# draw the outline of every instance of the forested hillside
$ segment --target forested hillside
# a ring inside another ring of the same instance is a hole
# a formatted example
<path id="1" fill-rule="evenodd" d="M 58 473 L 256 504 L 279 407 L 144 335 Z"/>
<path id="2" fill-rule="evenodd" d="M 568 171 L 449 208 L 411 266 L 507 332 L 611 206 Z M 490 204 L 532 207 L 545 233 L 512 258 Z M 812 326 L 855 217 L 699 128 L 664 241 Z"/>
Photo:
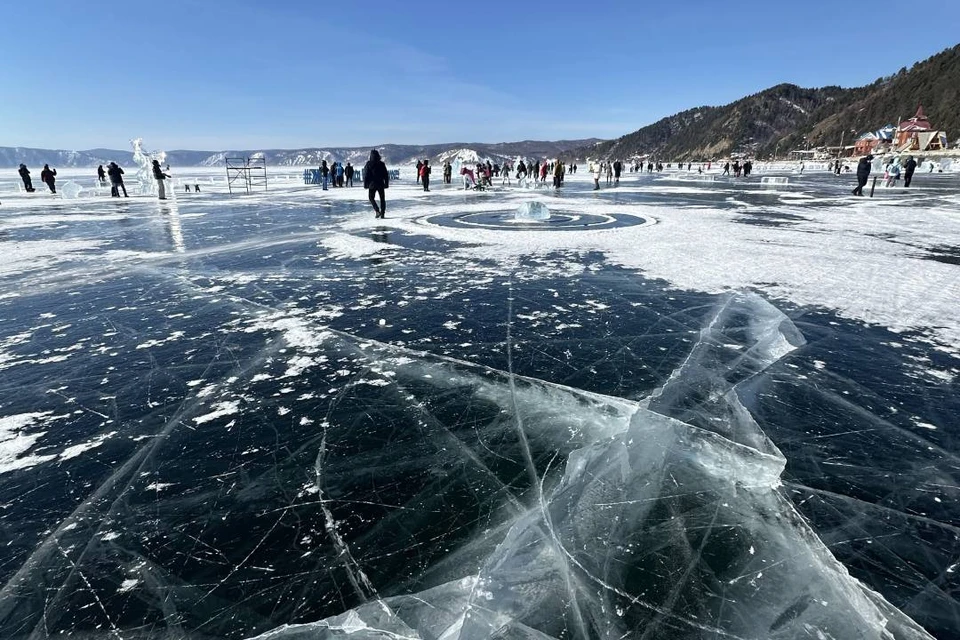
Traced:
<path id="1" fill-rule="evenodd" d="M 914 115 L 921 103 L 932 125 L 948 132 L 951 141 L 960 137 L 960 44 L 930 58 L 866 86 L 854 88 L 829 87 L 808 89 L 789 84 L 782 84 L 720 107 L 698 107 L 663 119 L 620 138 L 577 150 L 576 157 L 617 158 L 652 155 L 665 160 L 690 160 L 719 158 L 738 152 L 765 158 L 779 150 L 781 154 L 796 148 L 839 145 L 842 134 L 847 144 L 857 135 Z"/>

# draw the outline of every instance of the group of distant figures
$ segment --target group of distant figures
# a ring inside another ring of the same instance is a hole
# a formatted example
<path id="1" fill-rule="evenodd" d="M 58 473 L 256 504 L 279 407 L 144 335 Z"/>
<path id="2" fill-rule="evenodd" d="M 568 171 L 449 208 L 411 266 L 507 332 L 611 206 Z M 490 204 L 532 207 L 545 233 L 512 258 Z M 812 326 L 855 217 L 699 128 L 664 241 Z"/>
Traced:
<path id="1" fill-rule="evenodd" d="M 128 197 L 126 189 L 122 177 L 125 171 L 114 162 L 110 162 L 105 173 L 102 165 L 98 166 L 97 173 L 98 181 L 101 186 L 105 186 L 106 182 L 105 178 L 109 176 L 111 187 L 111 197 L 119 197 L 120 190 L 122 189 L 124 197 Z M 166 200 L 165 180 L 171 177 L 162 169 L 158 160 L 153 159 L 151 169 L 158 186 L 158 195 L 160 200 Z M 189 193 L 189 184 L 185 188 Z M 195 188 L 199 193 L 199 185 Z"/>
<path id="2" fill-rule="evenodd" d="M 328 183 L 335 187 L 354 186 L 354 181 L 355 169 L 349 161 L 345 166 L 339 162 L 333 162 L 332 165 L 328 165 L 326 160 L 323 160 L 319 168 L 319 173 L 323 190 L 328 190 Z"/>
<path id="3" fill-rule="evenodd" d="M 507 161 L 502 165 L 488 161 L 475 163 L 472 168 L 466 165 L 461 167 L 459 173 L 463 182 L 463 190 L 483 190 L 493 186 L 493 178 L 500 178 L 501 185 L 512 186 L 511 174 L 513 174 L 519 186 L 524 187 L 531 178 L 535 186 L 545 184 L 548 175 L 552 175 L 554 187 L 559 188 L 563 183 L 566 172 L 576 173 L 577 164 L 568 165 L 563 162 L 530 161 L 529 165 L 522 159 L 514 165 Z M 427 160 L 417 162 L 416 168 L 417 176 L 417 183 L 423 185 L 425 191 L 429 191 L 429 179 L 431 168 Z M 448 160 L 443 163 L 443 184 L 452 184 L 453 166 Z"/>
<path id="4" fill-rule="evenodd" d="M 853 191 L 853 195 L 863 196 L 863 189 L 867 182 L 872 169 L 874 157 L 871 153 L 859 160 L 857 167 L 857 186 Z M 895 187 L 901 175 L 901 167 L 898 159 L 890 159 L 884 166 L 884 179 L 886 187 Z M 909 156 L 903 167 L 904 187 L 909 188 L 918 163 L 913 156 Z M 840 165 L 839 159 L 836 165 Z"/>
<path id="5" fill-rule="evenodd" d="M 56 179 L 57 173 L 56 169 L 51 169 L 48 164 L 44 164 L 44 168 L 41 172 L 41 179 L 43 183 L 47 185 L 51 193 L 56 193 Z M 32 180 L 30 172 L 25 164 L 21 163 L 18 169 L 18 173 L 22 180 L 24 186 L 24 190 L 29 193 L 36 192 L 32 184 Z"/>
<path id="6" fill-rule="evenodd" d="M 106 174 L 102 165 L 99 165 L 97 171 L 98 181 L 101 186 L 106 186 L 105 178 L 109 175 L 111 186 L 111 197 L 118 197 L 121 189 L 124 197 L 128 197 L 128 195 L 123 180 L 124 170 L 118 166 L 115 162 L 109 162 Z"/>
<path id="7" fill-rule="evenodd" d="M 108 177 L 111 187 L 111 197 L 120 197 L 121 190 L 124 197 L 129 197 L 123 180 L 124 170 L 114 162 L 110 162 L 105 170 L 103 165 L 99 165 L 97 169 L 97 181 L 100 186 L 106 186 Z M 160 200 L 166 200 L 165 180 L 171 177 L 162 169 L 158 160 L 153 160 L 151 169 L 158 186 L 158 195 Z M 56 194 L 56 181 L 57 171 L 45 164 L 40 176 L 43 183 L 47 185 L 51 193 Z M 32 193 L 36 191 L 32 183 L 31 172 L 25 164 L 21 163 L 18 170 L 26 192 Z M 200 192 L 199 184 L 193 184 L 194 192 Z M 190 192 L 190 185 L 186 183 L 185 188 L 186 192 Z"/>

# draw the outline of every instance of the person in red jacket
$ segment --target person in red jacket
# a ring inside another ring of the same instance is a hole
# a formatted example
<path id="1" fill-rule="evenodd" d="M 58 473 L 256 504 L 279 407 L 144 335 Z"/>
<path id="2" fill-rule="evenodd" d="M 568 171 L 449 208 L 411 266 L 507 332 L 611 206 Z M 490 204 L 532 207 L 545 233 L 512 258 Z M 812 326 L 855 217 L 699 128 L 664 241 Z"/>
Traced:
<path id="1" fill-rule="evenodd" d="M 419 170 L 420 183 L 422 183 L 424 192 L 429 192 L 429 185 L 431 169 L 428 160 L 424 160 Z"/>

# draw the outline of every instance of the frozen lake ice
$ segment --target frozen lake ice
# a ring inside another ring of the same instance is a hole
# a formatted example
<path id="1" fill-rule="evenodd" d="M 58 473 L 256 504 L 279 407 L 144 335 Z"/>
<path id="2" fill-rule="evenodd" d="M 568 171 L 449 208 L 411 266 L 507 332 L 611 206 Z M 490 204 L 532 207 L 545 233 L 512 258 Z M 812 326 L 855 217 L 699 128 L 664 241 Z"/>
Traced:
<path id="1" fill-rule="evenodd" d="M 388 190 L 387 219 L 375 220 L 362 188 L 322 190 L 297 184 L 297 170 L 275 179 L 268 193 L 228 196 L 217 172 L 183 176 L 203 188 L 169 200 L 9 193 L 15 174 L 0 179 L 0 464 L 0 638 L 118 638 L 690 638 L 943 638 L 960 636 L 958 459 L 960 419 L 960 179 L 954 174 L 918 174 L 910 190 L 878 188 L 875 199 L 851 197 L 854 178 L 809 170 L 774 190 L 750 179 L 627 174 L 618 188 L 593 192 L 590 175 L 570 176 L 561 192 L 503 187 L 476 193 L 434 183 L 429 195 L 403 179 Z M 550 208 L 549 220 L 515 223 L 516 208 L 535 199 Z"/>

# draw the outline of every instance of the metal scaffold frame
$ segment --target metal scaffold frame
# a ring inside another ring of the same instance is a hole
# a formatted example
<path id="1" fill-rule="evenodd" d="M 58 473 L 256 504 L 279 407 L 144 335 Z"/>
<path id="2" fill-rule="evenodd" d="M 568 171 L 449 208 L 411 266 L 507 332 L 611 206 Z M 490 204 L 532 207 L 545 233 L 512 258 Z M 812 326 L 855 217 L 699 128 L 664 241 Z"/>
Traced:
<path id="1" fill-rule="evenodd" d="M 237 182 L 238 192 L 241 184 L 244 188 L 244 192 L 248 194 L 261 187 L 266 191 L 268 186 L 266 160 L 264 156 L 250 158 L 225 158 L 228 188 L 231 195 Z"/>

